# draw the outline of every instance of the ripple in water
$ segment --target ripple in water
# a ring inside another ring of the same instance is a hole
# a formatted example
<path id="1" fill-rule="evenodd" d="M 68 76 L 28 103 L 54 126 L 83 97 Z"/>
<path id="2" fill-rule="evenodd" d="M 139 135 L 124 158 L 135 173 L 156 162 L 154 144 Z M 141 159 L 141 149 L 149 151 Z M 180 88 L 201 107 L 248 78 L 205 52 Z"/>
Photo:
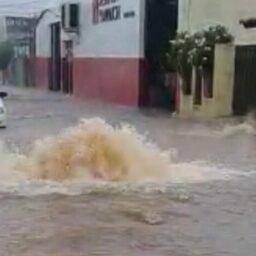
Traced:
<path id="1" fill-rule="evenodd" d="M 231 171 L 214 167 L 201 163 L 179 163 L 175 162 L 173 151 L 161 151 L 158 146 L 148 141 L 146 137 L 136 132 L 135 128 L 128 125 L 123 125 L 119 127 L 114 127 L 108 124 L 103 119 L 90 119 L 88 120 L 83 120 L 76 126 L 65 130 L 55 137 L 49 137 L 36 141 L 30 153 L 26 155 L 8 152 L 2 144 L 0 152 L 0 192 L 15 192 L 25 194 L 44 194 L 55 193 L 72 194 L 91 193 L 97 191 L 118 191 L 123 193 L 128 190 L 133 191 L 144 190 L 144 192 L 151 191 L 167 190 L 175 183 L 180 183 L 203 182 L 209 180 L 230 177 Z"/>

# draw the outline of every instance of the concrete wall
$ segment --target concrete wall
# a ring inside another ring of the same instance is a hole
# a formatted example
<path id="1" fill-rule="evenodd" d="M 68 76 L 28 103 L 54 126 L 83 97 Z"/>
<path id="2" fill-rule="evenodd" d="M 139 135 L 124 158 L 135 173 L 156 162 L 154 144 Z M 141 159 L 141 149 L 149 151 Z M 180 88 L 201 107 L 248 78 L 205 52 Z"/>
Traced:
<path id="1" fill-rule="evenodd" d="M 182 90 L 180 88 L 180 99 L 179 112 L 180 116 L 185 117 L 192 117 L 207 118 L 228 116 L 232 115 L 233 90 L 234 82 L 235 53 L 235 49 L 233 45 L 217 45 L 215 49 L 215 62 L 214 66 L 213 87 L 213 98 L 205 98 L 203 92 L 203 87 L 201 92 L 202 98 L 202 105 L 195 105 L 193 101 L 194 97 L 195 89 L 195 75 L 193 75 L 192 88 L 192 95 L 187 96 L 183 94 Z"/>
<path id="2" fill-rule="evenodd" d="M 235 37 L 235 45 L 256 44 L 256 29 L 246 30 L 239 23 L 240 19 L 242 19 L 256 16 L 256 7 L 255 0 L 190 0 L 180 0 L 179 13 L 179 30 L 184 30 L 195 31 L 200 30 L 204 28 L 209 25 L 220 24 L 227 26 L 231 32 Z"/>

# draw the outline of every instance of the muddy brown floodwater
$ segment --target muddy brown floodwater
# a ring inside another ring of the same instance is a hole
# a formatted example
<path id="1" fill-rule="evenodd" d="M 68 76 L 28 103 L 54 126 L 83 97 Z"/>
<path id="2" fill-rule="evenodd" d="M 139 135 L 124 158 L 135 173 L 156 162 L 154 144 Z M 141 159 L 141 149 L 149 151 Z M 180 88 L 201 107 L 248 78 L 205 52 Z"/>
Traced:
<path id="1" fill-rule="evenodd" d="M 77 137 L 73 144 L 76 132 L 42 141 L 31 151 L 25 150 L 24 155 L 2 149 L 0 154 L 1 158 L 0 171 L 0 256 L 88 256 L 98 255 L 125 256 L 157 255 L 184 256 L 255 256 L 256 244 L 256 141 L 254 125 L 250 123 L 224 125 L 219 127 L 176 120 L 171 123 L 163 121 L 159 127 L 159 120 L 153 121 L 149 118 L 143 117 L 141 121 L 135 118 L 133 122 L 140 132 L 150 127 L 148 137 L 156 141 L 161 148 L 173 148 L 178 155 L 173 154 L 167 159 L 162 150 L 146 143 L 133 131 L 127 135 L 117 130 L 112 130 L 104 125 L 92 130 L 100 133 L 106 143 L 88 149 L 88 145 L 97 145 L 86 136 L 81 140 L 82 146 L 77 148 Z M 71 151 L 63 153 L 64 143 L 69 143 Z M 29 137 L 27 131 L 21 130 L 24 134 L 21 140 Z M 122 169 L 121 175 L 116 175 L 117 166 Z M 55 171 L 61 173 L 62 168 L 66 175 L 54 175 Z M 88 153 L 85 160 L 78 152 Z M 105 182 L 98 179 L 107 178 L 111 181 Z M 161 127 L 171 127 L 161 131 Z M 113 176 L 112 167 L 116 169 Z M 151 169 L 148 176 L 147 168 Z M 51 149 L 53 154 L 48 155 Z"/>

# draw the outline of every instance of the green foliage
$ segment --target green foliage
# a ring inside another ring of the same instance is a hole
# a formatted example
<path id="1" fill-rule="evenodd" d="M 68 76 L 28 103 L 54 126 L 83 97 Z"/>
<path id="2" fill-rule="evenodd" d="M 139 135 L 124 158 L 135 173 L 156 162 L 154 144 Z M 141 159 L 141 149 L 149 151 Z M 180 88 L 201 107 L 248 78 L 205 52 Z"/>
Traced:
<path id="1" fill-rule="evenodd" d="M 3 70 L 7 68 L 14 54 L 14 52 L 13 45 L 8 41 L 3 41 L 1 42 L 0 43 L 0 70 Z"/>
<path id="2" fill-rule="evenodd" d="M 234 40 L 232 36 L 224 26 L 218 25 L 216 26 L 211 26 L 201 32 L 196 32 L 193 36 L 195 43 L 195 47 L 189 54 L 189 60 L 193 65 L 202 69 L 210 69 L 213 67 L 214 59 L 214 49 L 216 44 L 225 44 L 230 43 Z"/>
<path id="3" fill-rule="evenodd" d="M 233 36 L 229 33 L 227 28 L 225 26 L 219 25 L 215 25 L 217 26 L 210 26 L 205 30 L 203 31 L 203 35 L 205 38 L 207 43 L 211 45 L 218 44 L 216 43 L 223 44 L 229 43 L 233 41 Z"/>

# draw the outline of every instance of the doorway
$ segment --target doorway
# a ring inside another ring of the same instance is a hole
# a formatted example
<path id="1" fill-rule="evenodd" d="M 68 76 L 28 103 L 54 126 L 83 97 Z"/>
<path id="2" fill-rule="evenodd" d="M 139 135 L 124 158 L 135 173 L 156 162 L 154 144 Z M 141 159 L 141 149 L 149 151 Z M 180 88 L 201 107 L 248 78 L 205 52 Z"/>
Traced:
<path id="1" fill-rule="evenodd" d="M 175 76 L 174 70 L 168 70 L 166 54 L 170 46 L 170 40 L 174 39 L 177 30 L 178 22 L 178 0 L 146 0 L 146 7 L 145 42 L 146 73 L 146 79 L 145 84 L 147 99 L 146 105 L 150 107 L 156 107 L 174 110 L 175 108 L 176 88 L 175 79 L 166 79 L 169 73 L 169 78 Z"/>
<path id="2" fill-rule="evenodd" d="M 54 91 L 60 91 L 61 89 L 61 45 L 60 47 L 61 38 L 60 34 L 61 30 L 60 26 L 60 22 L 57 22 L 50 25 L 51 33 L 51 54 L 49 66 L 49 90 Z"/>
<path id="3" fill-rule="evenodd" d="M 69 41 L 64 41 L 64 57 L 62 63 L 62 73 L 63 89 L 62 89 L 64 93 L 71 94 L 73 93 L 73 43 L 70 39 Z"/>
<path id="4" fill-rule="evenodd" d="M 235 71 L 234 93 L 233 106 L 233 110 L 235 115 L 244 115 L 250 112 L 256 110 L 256 74 L 255 70 L 256 64 L 256 45 L 250 45 L 246 46 L 236 46 Z"/>

